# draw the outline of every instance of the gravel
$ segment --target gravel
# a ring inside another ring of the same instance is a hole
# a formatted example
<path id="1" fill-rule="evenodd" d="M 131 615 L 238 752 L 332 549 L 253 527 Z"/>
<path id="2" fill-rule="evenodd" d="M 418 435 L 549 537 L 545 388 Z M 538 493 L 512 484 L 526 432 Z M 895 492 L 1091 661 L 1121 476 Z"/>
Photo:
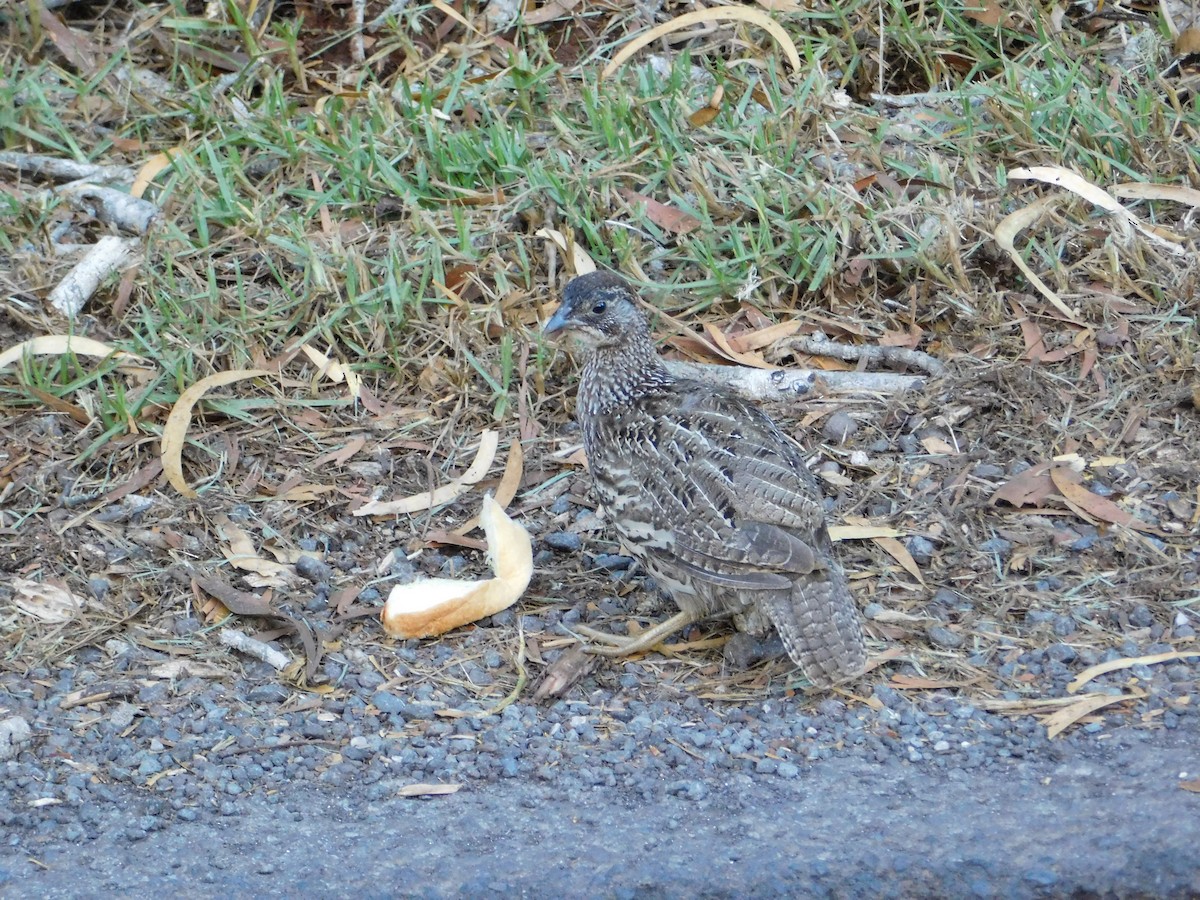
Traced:
<path id="1" fill-rule="evenodd" d="M 446 640 L 389 644 L 385 656 L 354 632 L 326 644 L 322 694 L 298 691 L 286 675 L 244 655 L 180 657 L 116 638 L 78 650 L 63 664 L 0 672 L 0 888 L 6 896 L 76 896 L 79 867 L 99 872 L 99 894 L 204 883 L 213 895 L 262 893 L 264 876 L 315 865 L 311 890 L 334 894 L 426 886 L 431 897 L 482 893 L 716 895 L 935 893 L 960 895 L 1165 894 L 1200 891 L 1196 865 L 1179 848 L 1200 842 L 1200 716 L 1200 658 L 1133 664 L 1093 677 L 1081 693 L 1117 698 L 1050 739 L 1046 719 L 1071 702 L 1071 682 L 1088 666 L 1183 648 L 1189 620 L 1167 621 L 1145 602 L 1100 609 L 1029 608 L 1009 626 L 1020 633 L 998 651 L 976 645 L 970 597 L 942 588 L 912 616 L 872 601 L 863 612 L 884 634 L 892 622 L 912 622 L 912 637 L 968 665 L 961 690 L 931 681 L 902 659 L 870 674 L 844 695 L 794 692 L 794 673 L 777 661 L 736 682 L 721 679 L 721 650 L 692 650 L 677 659 L 604 660 L 563 699 L 536 705 L 529 686 L 513 700 L 519 652 L 499 635 L 538 636 L 521 663 L 533 678 L 562 651 L 558 639 L 574 625 L 662 605 L 643 584 L 637 593 L 513 607 Z M 582 551 L 579 565 L 636 580 L 632 559 L 573 531 L 543 535 L 543 561 Z M 310 586 L 305 609 L 317 623 L 327 622 L 334 555 L 297 566 Z M 427 555 L 417 561 L 426 572 L 458 576 L 469 564 L 466 555 Z M 202 623 L 181 612 L 171 630 L 203 647 Z M 332 846 L 345 856 L 324 868 L 299 849 Z M 1117 644 L 1102 651 L 1076 639 L 1099 629 L 1113 633 Z M 450 785 L 455 795 L 403 799 L 417 785 Z M 396 581 L 414 578 L 414 565 L 398 554 L 389 568 Z M 777 641 L 745 649 L 745 662 L 783 652 Z M 914 556 L 935 556 L 933 542 L 916 537 L 907 544 Z M 996 536 L 977 549 L 1005 556 L 1013 544 Z M 1048 576 L 1035 586 L 1049 596 L 1063 588 Z M 382 599 L 374 586 L 358 595 L 360 604 Z M 469 848 L 503 847 L 503 858 Z"/>
<path id="2" fill-rule="evenodd" d="M 604 678 L 587 680 L 578 694 L 541 707 L 521 699 L 499 710 L 475 706 L 453 679 L 387 687 L 364 653 L 332 653 L 325 668 L 339 673 L 338 688 L 317 702 L 299 703 L 264 664 L 248 663 L 243 677 L 226 681 L 186 675 L 157 681 L 147 675 L 163 657 L 143 648 L 126 646 L 119 657 L 139 679 L 124 686 L 107 671 L 113 661 L 93 652 L 88 663 L 2 675 L 7 721 L 27 724 L 31 737 L 14 725 L 10 757 L 0 763 L 0 819 L 10 857 L 0 867 L 0 887 L 33 874 L 28 862 L 82 841 L 109 847 L 147 843 L 158 833 L 245 815 L 283 816 L 296 791 L 316 791 L 318 805 L 359 799 L 362 811 L 413 784 L 452 784 L 479 798 L 512 794 L 504 785 L 521 784 L 513 802 L 543 804 L 549 796 L 612 814 L 619 808 L 657 809 L 663 804 L 690 804 L 701 816 L 746 791 L 778 798 L 780 814 L 811 789 L 833 790 L 839 771 L 863 770 L 882 791 L 893 778 L 945 785 L 989 784 L 977 802 L 996 803 L 1017 760 L 1052 768 L 1064 759 L 1100 760 L 1096 786 L 1116 790 L 1122 770 L 1106 763 L 1113 750 L 1158 746 L 1163 736 L 1187 740 L 1191 778 L 1200 774 L 1196 705 L 1197 666 L 1184 659 L 1167 667 L 1141 665 L 1092 680 L 1088 690 L 1121 695 L 1124 679 L 1134 676 L 1148 696 L 1132 701 L 1132 721 L 1154 722 L 1155 731 L 1117 727 L 1125 716 L 1095 720 L 1050 741 L 1042 724 L 1030 717 L 1000 715 L 950 691 L 901 692 L 882 682 L 872 687 L 869 702 L 773 694 L 737 703 L 701 699 L 672 688 L 650 693 L 636 688 L 654 679 L 639 662 L 612 663 Z M 999 668 L 1001 679 L 1034 675 L 1061 696 L 1077 671 L 1075 650 L 1062 643 L 1025 651 Z M 414 647 L 412 661 L 444 660 L 460 680 L 485 684 L 510 662 L 493 647 L 476 655 L 433 643 Z M 1176 821 L 1200 832 L 1200 796 L 1178 790 Z M 64 699 L 80 691 L 90 695 L 112 692 L 115 699 L 64 708 Z M 962 636 L 936 625 L 928 635 L 937 646 L 959 646 Z M 1046 887 L 1056 870 L 1050 866 L 1024 874 L 1030 885 Z M 897 874 L 881 859 L 874 874 Z M 1162 771 L 1167 781 L 1184 775 Z"/>

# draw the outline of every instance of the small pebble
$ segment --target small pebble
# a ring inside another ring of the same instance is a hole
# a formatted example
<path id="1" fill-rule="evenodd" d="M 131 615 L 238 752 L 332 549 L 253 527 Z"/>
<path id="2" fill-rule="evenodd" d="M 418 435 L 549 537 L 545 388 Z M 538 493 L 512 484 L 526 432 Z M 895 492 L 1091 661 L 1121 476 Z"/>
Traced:
<path id="1" fill-rule="evenodd" d="M 562 552 L 575 552 L 579 551 L 582 545 L 582 540 L 579 534 L 570 532 L 553 532 L 544 536 L 543 540 L 546 545 L 554 550 Z"/>
<path id="2" fill-rule="evenodd" d="M 859 426 L 853 417 L 843 411 L 839 410 L 826 417 L 822 426 L 822 433 L 827 439 L 841 443 L 845 441 L 858 431 Z"/>
<path id="3" fill-rule="evenodd" d="M 331 576 L 331 570 L 323 561 L 314 556 L 304 554 L 299 556 L 295 563 L 296 572 L 304 578 L 313 583 L 328 581 Z"/>

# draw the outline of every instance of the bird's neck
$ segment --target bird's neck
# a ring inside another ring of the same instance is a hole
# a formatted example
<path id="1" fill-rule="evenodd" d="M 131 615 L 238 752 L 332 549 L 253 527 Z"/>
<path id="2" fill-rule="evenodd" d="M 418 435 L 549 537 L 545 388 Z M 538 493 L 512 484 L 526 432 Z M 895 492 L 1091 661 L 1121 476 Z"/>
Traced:
<path id="1" fill-rule="evenodd" d="M 669 384 L 672 379 L 657 353 L 651 337 L 647 334 L 635 334 L 618 344 L 596 348 L 586 362 L 581 376 L 577 402 L 578 412 L 583 419 L 604 415 L 629 404 L 631 400 L 649 390 Z"/>

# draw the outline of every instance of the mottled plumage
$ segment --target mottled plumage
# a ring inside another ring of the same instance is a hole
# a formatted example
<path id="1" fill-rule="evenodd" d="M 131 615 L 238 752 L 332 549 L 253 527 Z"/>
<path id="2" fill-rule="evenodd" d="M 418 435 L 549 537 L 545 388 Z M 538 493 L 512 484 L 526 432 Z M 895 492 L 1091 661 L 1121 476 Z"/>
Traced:
<path id="1" fill-rule="evenodd" d="M 586 360 L 578 388 L 577 411 L 596 493 L 620 537 L 682 611 L 663 625 L 673 630 L 688 622 L 716 615 L 731 615 L 738 629 L 761 637 L 776 628 L 789 655 L 814 685 L 827 686 L 862 673 L 867 657 L 858 613 L 828 535 L 818 489 L 798 449 L 760 409 L 732 394 L 697 382 L 674 378 L 660 361 L 647 325 L 626 282 L 610 273 L 595 273 L 574 278 L 566 287 L 562 303 L 545 332 L 571 331 L 585 347 Z"/>

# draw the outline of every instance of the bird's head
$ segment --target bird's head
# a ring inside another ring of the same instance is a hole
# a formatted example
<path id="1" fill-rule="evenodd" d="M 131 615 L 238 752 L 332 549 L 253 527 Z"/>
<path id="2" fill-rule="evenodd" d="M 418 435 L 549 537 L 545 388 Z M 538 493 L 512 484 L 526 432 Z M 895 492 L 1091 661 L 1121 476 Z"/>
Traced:
<path id="1" fill-rule="evenodd" d="M 545 335 L 552 335 L 569 332 L 590 350 L 621 345 L 636 336 L 648 336 L 648 327 L 644 317 L 636 305 L 634 293 L 626 281 L 619 276 L 604 272 L 593 272 L 575 277 L 566 285 L 561 304 L 542 330 Z"/>

